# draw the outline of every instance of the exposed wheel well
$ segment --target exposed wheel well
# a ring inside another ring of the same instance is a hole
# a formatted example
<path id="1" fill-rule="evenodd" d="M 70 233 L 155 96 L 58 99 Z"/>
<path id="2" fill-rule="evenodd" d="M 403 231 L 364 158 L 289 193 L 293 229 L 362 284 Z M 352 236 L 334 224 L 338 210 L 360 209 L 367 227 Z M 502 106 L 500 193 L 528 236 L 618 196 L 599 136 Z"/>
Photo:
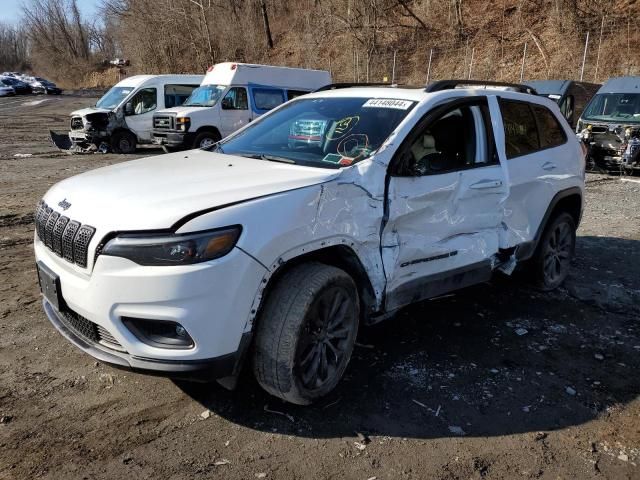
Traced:
<path id="1" fill-rule="evenodd" d="M 120 133 L 126 133 L 132 135 L 135 139 L 137 144 L 138 142 L 138 138 L 136 134 L 134 132 L 127 128 L 123 127 L 117 127 L 111 132 L 110 136 L 112 137 Z"/>
<path id="2" fill-rule="evenodd" d="M 259 315 L 264 303 L 270 292 L 284 274 L 293 267 L 302 263 L 311 262 L 317 262 L 337 267 L 343 270 L 353 278 L 356 284 L 360 300 L 360 310 L 363 315 L 371 314 L 375 307 L 375 293 L 372 285 L 364 267 L 355 252 L 347 246 L 343 245 L 336 245 L 309 252 L 291 259 L 281 265 L 271 277 L 262 295 L 262 299 L 258 314 Z"/>
<path id="3" fill-rule="evenodd" d="M 194 132 L 196 135 L 205 132 L 209 132 L 217 134 L 221 139 L 221 136 L 220 131 L 215 127 L 206 125 L 199 128 Z"/>
<path id="4" fill-rule="evenodd" d="M 577 227 L 580 223 L 582 208 L 582 199 L 579 194 L 575 193 L 562 198 L 555 205 L 549 218 L 549 222 L 560 213 L 565 212 L 569 213 L 572 217 Z"/>

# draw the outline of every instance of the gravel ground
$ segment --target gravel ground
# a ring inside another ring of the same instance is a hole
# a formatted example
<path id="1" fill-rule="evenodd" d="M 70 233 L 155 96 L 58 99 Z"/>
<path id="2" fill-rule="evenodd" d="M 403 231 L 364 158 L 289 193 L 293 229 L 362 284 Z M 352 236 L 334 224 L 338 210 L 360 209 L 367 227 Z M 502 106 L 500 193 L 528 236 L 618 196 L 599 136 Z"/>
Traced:
<path id="1" fill-rule="evenodd" d="M 191 385 L 119 371 L 99 363 L 74 348 L 52 328 L 41 309 L 31 244 L 34 206 L 51 184 L 75 173 L 161 151 L 142 150 L 135 156 L 108 155 L 66 155 L 48 144 L 48 129 L 66 130 L 70 110 L 88 105 L 91 99 L 63 96 L 0 100 L 0 479 L 120 478 L 339 479 L 597 478 L 640 479 L 640 378 L 637 373 L 640 362 L 640 184 L 603 176 L 588 176 L 587 206 L 579 233 L 575 266 L 564 288 L 552 293 L 537 293 L 519 279 L 496 278 L 493 282 L 405 309 L 389 321 L 362 331 L 345 379 L 332 396 L 316 406 L 303 408 L 282 404 L 262 392 L 248 374 L 234 393 L 212 385 Z"/>

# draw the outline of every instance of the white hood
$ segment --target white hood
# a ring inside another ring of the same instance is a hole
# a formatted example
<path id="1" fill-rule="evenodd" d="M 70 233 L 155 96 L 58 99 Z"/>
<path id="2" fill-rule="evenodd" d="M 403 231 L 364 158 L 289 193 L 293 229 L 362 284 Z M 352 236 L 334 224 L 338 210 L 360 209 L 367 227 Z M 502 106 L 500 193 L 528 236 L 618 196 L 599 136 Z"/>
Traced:
<path id="1" fill-rule="evenodd" d="M 112 110 L 102 108 L 94 107 L 90 107 L 82 109 L 71 112 L 70 116 L 78 116 L 83 117 L 89 114 L 94 113 L 108 113 L 112 111 Z"/>
<path id="2" fill-rule="evenodd" d="M 220 154 L 199 150 L 192 150 L 131 161 L 90 171 L 59 182 L 48 191 L 44 199 L 49 206 L 70 218 L 97 228 L 102 235 L 110 231 L 161 229 L 168 228 L 189 214 L 240 201 L 325 182 L 339 175 L 341 170 L 314 168 Z M 65 212 L 58 204 L 64 200 L 71 205 Z"/>
<path id="3" fill-rule="evenodd" d="M 182 106 L 174 107 L 157 111 L 154 115 L 171 114 L 181 117 L 188 116 L 195 113 L 202 112 L 210 112 L 213 107 L 200 107 L 196 106 L 194 107 Z"/>

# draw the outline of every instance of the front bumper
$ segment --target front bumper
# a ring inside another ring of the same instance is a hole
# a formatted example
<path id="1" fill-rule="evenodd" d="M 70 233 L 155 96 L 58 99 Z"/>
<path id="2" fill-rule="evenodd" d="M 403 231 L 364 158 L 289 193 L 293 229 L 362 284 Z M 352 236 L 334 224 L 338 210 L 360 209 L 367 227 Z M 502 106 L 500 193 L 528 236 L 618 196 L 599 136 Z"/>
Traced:
<path id="1" fill-rule="evenodd" d="M 58 277 L 62 302 L 60 312 L 45 300 L 44 309 L 53 325 L 74 345 L 98 359 L 120 367 L 172 376 L 200 376 L 203 370 L 205 377 L 214 378 L 227 375 L 234 369 L 242 350 L 245 337 L 250 330 L 251 305 L 265 272 L 264 267 L 237 247 L 224 257 L 197 265 L 151 267 L 138 265 L 127 259 L 102 255 L 98 257 L 92 269 L 82 269 L 57 256 L 36 237 L 34 243 L 36 260 L 42 263 Z M 124 323 L 125 318 L 176 322 L 184 327 L 195 343 L 191 348 L 165 348 L 151 345 L 136 336 Z M 106 343 L 90 335 L 77 335 L 83 329 L 72 329 L 64 314 L 71 312 L 94 325 L 109 339 Z"/>
<path id="2" fill-rule="evenodd" d="M 168 131 L 161 131 L 153 130 L 153 136 L 152 143 L 159 145 L 163 145 L 171 147 L 188 146 L 192 141 L 192 135 L 188 133 Z"/>
<path id="3" fill-rule="evenodd" d="M 231 376 L 237 374 L 241 366 L 243 357 L 251 341 L 251 333 L 247 332 L 242 335 L 238 350 L 228 354 L 212 358 L 197 360 L 165 360 L 140 357 L 106 348 L 98 343 L 93 342 L 79 334 L 65 321 L 63 316 L 45 299 L 43 299 L 43 308 L 48 318 L 56 329 L 70 342 L 78 348 L 98 360 L 117 368 L 130 370 L 140 373 L 204 382 Z"/>

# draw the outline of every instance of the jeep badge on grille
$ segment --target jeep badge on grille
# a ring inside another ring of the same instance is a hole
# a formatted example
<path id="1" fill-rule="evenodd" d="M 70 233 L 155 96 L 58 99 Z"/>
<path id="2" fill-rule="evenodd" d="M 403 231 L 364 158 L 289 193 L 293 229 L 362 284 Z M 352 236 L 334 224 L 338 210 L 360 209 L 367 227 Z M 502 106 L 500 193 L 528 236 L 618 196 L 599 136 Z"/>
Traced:
<path id="1" fill-rule="evenodd" d="M 66 198 L 64 199 L 58 203 L 58 207 L 59 205 L 63 210 L 67 211 L 66 210 L 71 207 L 71 203 L 66 200 Z"/>

